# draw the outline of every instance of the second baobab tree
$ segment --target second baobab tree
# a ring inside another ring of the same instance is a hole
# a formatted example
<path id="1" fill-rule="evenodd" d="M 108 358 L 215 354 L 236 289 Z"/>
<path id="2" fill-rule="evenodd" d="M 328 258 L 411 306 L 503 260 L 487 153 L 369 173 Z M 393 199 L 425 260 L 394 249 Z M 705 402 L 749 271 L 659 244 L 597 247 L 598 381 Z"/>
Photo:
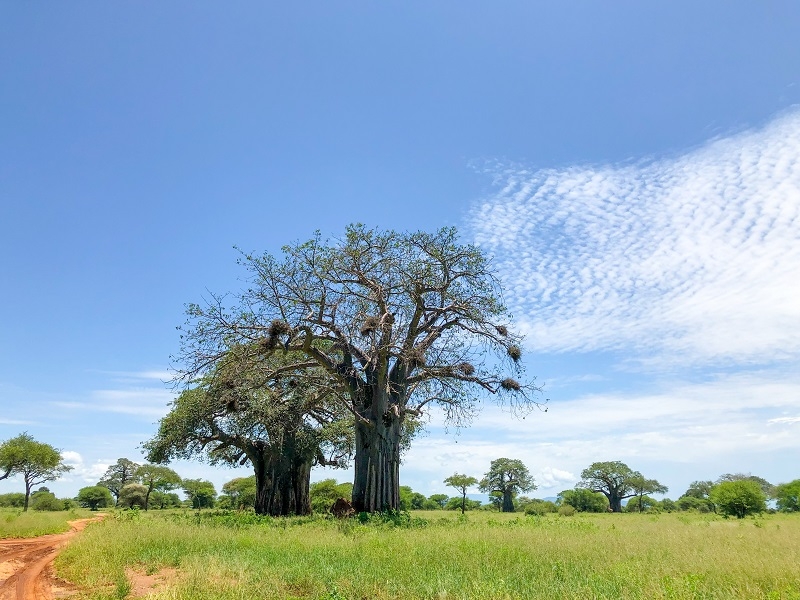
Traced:
<path id="1" fill-rule="evenodd" d="M 456 229 L 446 228 L 435 233 L 380 231 L 357 225 L 348 227 L 344 239 L 326 242 L 318 235 L 309 241 L 283 247 L 283 257 L 244 255 L 241 261 L 251 274 L 250 288 L 240 295 L 238 306 L 226 309 L 221 298 L 213 298 L 205 306 L 191 305 L 179 360 L 183 367 L 181 377 L 189 380 L 206 371 L 235 343 L 258 353 L 297 352 L 303 357 L 291 368 L 325 371 L 332 397 L 340 398 L 353 419 L 355 438 L 353 505 L 357 511 L 372 512 L 399 508 L 399 471 L 401 447 L 408 439 L 409 423 L 416 424 L 428 405 L 437 405 L 451 423 L 463 426 L 477 414 L 477 391 L 492 394 L 514 410 L 527 411 L 538 405 L 535 384 L 522 380 L 520 337 L 509 328 L 509 317 L 501 299 L 501 290 L 488 259 L 478 247 L 459 243 Z"/>

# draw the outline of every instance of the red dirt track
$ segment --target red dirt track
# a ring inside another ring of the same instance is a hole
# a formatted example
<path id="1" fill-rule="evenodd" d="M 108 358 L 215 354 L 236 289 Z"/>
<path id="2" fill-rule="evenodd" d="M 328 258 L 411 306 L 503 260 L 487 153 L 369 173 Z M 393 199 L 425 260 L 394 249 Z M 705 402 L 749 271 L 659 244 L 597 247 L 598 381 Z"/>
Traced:
<path id="1" fill-rule="evenodd" d="M 49 567 L 63 546 L 90 523 L 102 520 L 105 515 L 93 518 L 70 521 L 71 530 L 66 533 L 41 536 L 34 538 L 8 539 L 0 540 L 0 600 L 49 600 L 65 595 L 57 592 Z"/>

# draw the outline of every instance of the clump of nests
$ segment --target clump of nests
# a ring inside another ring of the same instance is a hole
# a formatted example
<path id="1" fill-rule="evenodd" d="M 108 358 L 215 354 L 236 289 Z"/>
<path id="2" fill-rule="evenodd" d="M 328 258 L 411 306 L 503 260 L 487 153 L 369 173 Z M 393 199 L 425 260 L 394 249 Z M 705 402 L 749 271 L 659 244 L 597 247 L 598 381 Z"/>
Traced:
<path id="1" fill-rule="evenodd" d="M 464 375 L 469 376 L 473 375 L 475 372 L 475 367 L 471 363 L 467 362 L 463 362 L 457 365 L 457 369 Z"/>
<path id="2" fill-rule="evenodd" d="M 366 337 L 372 333 L 379 328 L 380 324 L 380 318 L 376 316 L 371 316 L 366 317 L 360 331 L 361 335 Z"/>
<path id="3" fill-rule="evenodd" d="M 507 349 L 507 353 L 510 358 L 515 362 L 519 361 L 521 357 L 521 349 L 518 345 L 514 344 L 515 345 L 510 345 Z"/>
<path id="4" fill-rule="evenodd" d="M 504 337 L 508 336 L 508 330 L 506 326 L 502 325 L 496 325 L 495 328 L 498 334 Z"/>
<path id="5" fill-rule="evenodd" d="M 269 350 L 275 349 L 281 336 L 291 334 L 292 330 L 291 326 L 286 322 L 279 319 L 275 319 L 270 324 L 267 331 L 267 337 L 261 340 L 261 345 L 265 348 Z"/>
<path id="6" fill-rule="evenodd" d="M 499 382 L 502 388 L 507 391 L 521 391 L 521 384 L 516 380 L 512 378 L 507 378 Z"/>

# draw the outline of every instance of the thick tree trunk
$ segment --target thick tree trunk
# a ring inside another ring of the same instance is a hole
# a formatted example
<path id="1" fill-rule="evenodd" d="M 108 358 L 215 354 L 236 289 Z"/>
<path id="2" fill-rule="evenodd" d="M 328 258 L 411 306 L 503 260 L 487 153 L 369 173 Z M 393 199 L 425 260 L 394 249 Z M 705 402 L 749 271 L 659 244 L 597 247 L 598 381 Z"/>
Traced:
<path id="1" fill-rule="evenodd" d="M 368 423 L 358 422 L 355 429 L 355 473 L 352 503 L 356 512 L 366 512 L 370 513 L 399 509 L 400 420 L 394 412 L 386 412 Z"/>
<path id="2" fill-rule="evenodd" d="M 508 490 L 503 492 L 502 512 L 514 512 L 513 496 L 511 491 Z"/>
<path id="3" fill-rule="evenodd" d="M 287 436 L 283 444 L 268 446 L 262 442 L 256 444 L 258 451 L 252 461 L 256 478 L 256 487 L 255 510 L 256 514 L 275 516 L 306 515 L 311 513 L 310 494 L 310 474 L 313 458 L 306 453 L 299 451 L 292 436 Z"/>
<path id="4" fill-rule="evenodd" d="M 606 495 L 609 501 L 609 505 L 612 512 L 617 513 L 623 512 L 622 511 L 621 498 L 614 494 L 610 495 Z"/>

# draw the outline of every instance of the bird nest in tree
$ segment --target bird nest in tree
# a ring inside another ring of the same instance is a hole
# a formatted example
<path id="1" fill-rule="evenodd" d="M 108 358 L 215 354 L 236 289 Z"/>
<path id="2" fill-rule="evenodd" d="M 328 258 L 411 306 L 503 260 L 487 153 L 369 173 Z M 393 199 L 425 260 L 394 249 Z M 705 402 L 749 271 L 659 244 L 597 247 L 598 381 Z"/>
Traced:
<path id="1" fill-rule="evenodd" d="M 471 363 L 467 362 L 461 362 L 457 367 L 460 372 L 464 375 L 469 376 L 473 375 L 475 372 L 475 367 Z"/>
<path id="2" fill-rule="evenodd" d="M 520 360 L 521 356 L 521 348 L 516 344 L 508 347 L 507 352 L 510 358 L 516 362 Z"/>
<path id="3" fill-rule="evenodd" d="M 406 361 L 410 367 L 415 368 L 425 366 L 426 362 L 425 355 L 424 351 L 417 348 L 413 348 L 406 353 Z"/>
<path id="4" fill-rule="evenodd" d="M 380 325 L 380 319 L 376 316 L 367 316 L 364 321 L 361 328 L 360 332 L 362 336 L 367 336 L 374 332 Z"/>
<path id="5" fill-rule="evenodd" d="M 276 319 L 271 322 L 269 328 L 269 336 L 274 338 L 283 335 L 291 333 L 291 326 L 286 322 L 282 320 Z"/>
<path id="6" fill-rule="evenodd" d="M 506 326 L 502 325 L 496 325 L 495 328 L 498 334 L 504 337 L 508 336 L 508 330 Z"/>
<path id="7" fill-rule="evenodd" d="M 503 389 L 507 391 L 518 391 L 522 388 L 519 382 L 512 378 L 507 378 L 502 380 L 500 384 Z"/>

